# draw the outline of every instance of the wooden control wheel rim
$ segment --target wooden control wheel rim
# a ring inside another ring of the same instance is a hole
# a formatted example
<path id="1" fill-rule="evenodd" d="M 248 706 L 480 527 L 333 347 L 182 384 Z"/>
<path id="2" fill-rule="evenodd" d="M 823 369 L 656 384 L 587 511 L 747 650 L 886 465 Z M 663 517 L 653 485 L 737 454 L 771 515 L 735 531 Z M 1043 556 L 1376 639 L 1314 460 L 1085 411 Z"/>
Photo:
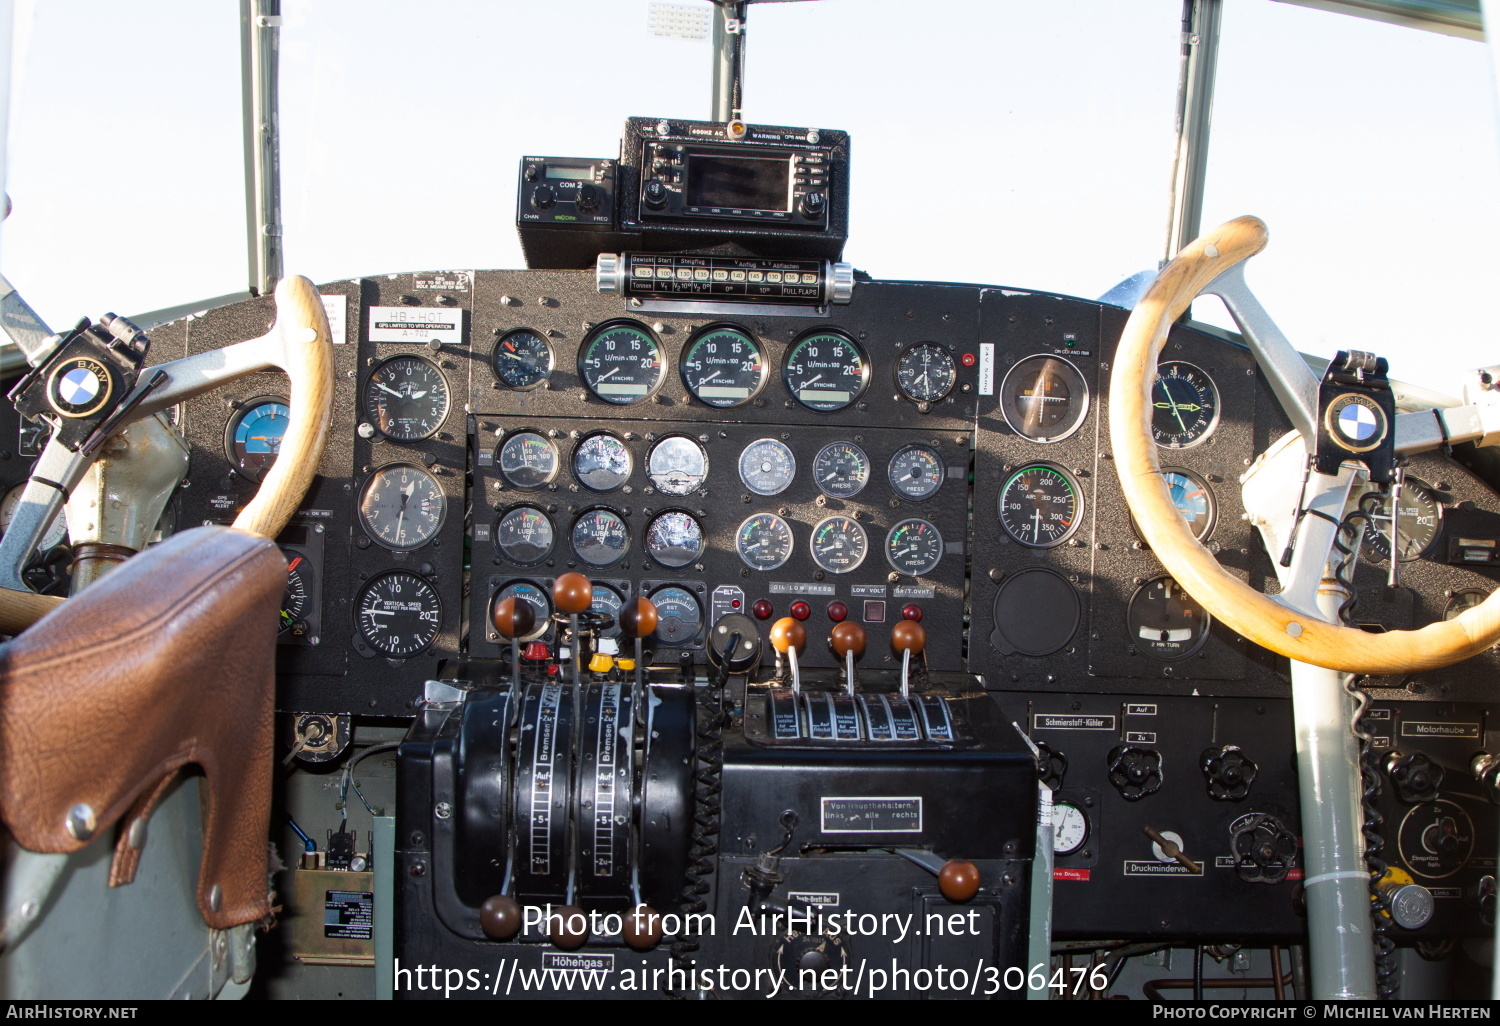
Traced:
<path id="1" fill-rule="evenodd" d="M 1438 668 L 1482 652 L 1500 641 L 1500 590 L 1454 620 L 1437 622 L 1417 630 L 1374 634 L 1324 621 L 1291 609 L 1258 592 L 1226 571 L 1198 540 L 1176 509 L 1161 471 L 1151 430 L 1151 392 L 1154 370 L 1171 326 L 1205 287 L 1225 271 L 1265 248 L 1268 237 L 1265 225 L 1255 217 L 1241 217 L 1208 232 L 1184 249 L 1160 274 L 1130 315 L 1117 351 L 1111 377 L 1110 439 L 1125 500 L 1146 542 L 1174 579 L 1215 617 L 1252 642 L 1291 659 L 1339 671 L 1366 674 L 1397 674 Z"/>

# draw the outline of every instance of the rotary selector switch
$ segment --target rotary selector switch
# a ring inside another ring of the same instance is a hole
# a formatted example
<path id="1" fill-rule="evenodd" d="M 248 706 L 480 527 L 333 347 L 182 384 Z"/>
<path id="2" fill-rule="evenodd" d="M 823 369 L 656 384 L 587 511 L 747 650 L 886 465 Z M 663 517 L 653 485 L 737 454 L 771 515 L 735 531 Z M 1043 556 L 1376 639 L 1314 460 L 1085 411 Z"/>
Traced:
<path id="1" fill-rule="evenodd" d="M 1386 759 L 1386 768 L 1399 800 L 1406 804 L 1417 804 L 1436 801 L 1443 781 L 1443 768 L 1432 761 L 1425 753 L 1417 752 L 1405 755 L 1393 752 Z"/>
<path id="2" fill-rule="evenodd" d="M 1127 801 L 1135 801 L 1155 793 L 1160 789 L 1162 782 L 1162 754 L 1155 750 L 1131 746 L 1120 746 L 1113 749 L 1107 757 L 1109 781 Z"/>
<path id="3" fill-rule="evenodd" d="M 1259 767 L 1237 746 L 1227 745 L 1206 749 L 1200 759 L 1210 797 L 1218 801 L 1241 801 L 1248 796 Z"/>

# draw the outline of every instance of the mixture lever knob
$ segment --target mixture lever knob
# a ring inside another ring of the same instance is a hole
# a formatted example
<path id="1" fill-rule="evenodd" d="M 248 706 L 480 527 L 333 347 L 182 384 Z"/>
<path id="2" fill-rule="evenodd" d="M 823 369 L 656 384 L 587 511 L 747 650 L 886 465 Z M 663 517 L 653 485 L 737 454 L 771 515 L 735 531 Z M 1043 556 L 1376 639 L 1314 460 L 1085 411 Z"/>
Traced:
<path id="1" fill-rule="evenodd" d="M 535 611 L 529 602 L 511 595 L 494 604 L 491 613 L 491 620 L 498 634 L 512 643 L 513 682 L 518 688 L 520 681 L 520 659 L 519 640 L 531 632 L 535 625 Z"/>
<path id="2" fill-rule="evenodd" d="M 654 602 L 643 596 L 623 604 L 618 615 L 618 622 L 623 635 L 634 640 L 634 667 L 635 681 L 637 685 L 643 684 L 643 639 L 656 631 L 659 621 L 659 614 Z"/>
<path id="3" fill-rule="evenodd" d="M 789 664 L 793 693 L 800 693 L 800 673 L 798 659 L 800 653 L 806 646 L 806 630 L 801 622 L 791 617 L 782 617 L 772 627 L 770 633 L 770 642 L 777 655 L 776 676 L 784 679 Z"/>
<path id="4" fill-rule="evenodd" d="M 559 576 L 553 583 L 552 594 L 554 606 L 560 611 L 568 615 L 571 635 L 570 647 L 572 668 L 572 681 L 575 687 L 580 684 L 580 654 L 581 640 L 578 615 L 591 607 L 592 601 L 592 585 L 588 578 L 578 572 L 568 572 Z"/>
<path id="5" fill-rule="evenodd" d="M 901 690 L 903 697 L 909 697 L 910 669 L 912 655 L 923 653 L 925 646 L 925 630 L 917 621 L 903 619 L 892 628 L 891 639 L 891 648 L 902 655 Z"/>
<path id="6" fill-rule="evenodd" d="M 867 639 L 866 631 L 859 624 L 849 621 L 845 621 L 836 625 L 831 632 L 829 643 L 836 655 L 844 660 L 846 672 L 846 692 L 853 696 L 855 689 L 855 662 L 864 652 Z"/>

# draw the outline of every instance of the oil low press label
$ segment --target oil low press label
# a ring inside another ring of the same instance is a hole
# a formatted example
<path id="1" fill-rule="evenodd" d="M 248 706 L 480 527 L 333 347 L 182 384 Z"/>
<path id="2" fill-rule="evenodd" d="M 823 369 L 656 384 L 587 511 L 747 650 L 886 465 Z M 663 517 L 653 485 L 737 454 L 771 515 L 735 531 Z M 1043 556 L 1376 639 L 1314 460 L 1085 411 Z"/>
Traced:
<path id="1" fill-rule="evenodd" d="M 824 797 L 821 801 L 821 828 L 823 833 L 920 833 L 923 828 L 923 800 L 921 796 L 880 798 L 866 797 Z"/>

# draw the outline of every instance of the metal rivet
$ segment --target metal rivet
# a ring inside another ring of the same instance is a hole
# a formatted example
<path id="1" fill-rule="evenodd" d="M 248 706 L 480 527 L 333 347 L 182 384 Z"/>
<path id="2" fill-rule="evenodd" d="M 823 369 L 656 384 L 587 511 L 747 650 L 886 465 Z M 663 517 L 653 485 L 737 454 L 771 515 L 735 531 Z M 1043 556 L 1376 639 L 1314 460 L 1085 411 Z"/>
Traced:
<path id="1" fill-rule="evenodd" d="M 1294 621 L 1288 623 L 1285 630 L 1288 635 L 1294 638 L 1300 637 L 1303 632 L 1303 626 L 1299 623 Z"/>
<path id="2" fill-rule="evenodd" d="M 66 827 L 71 836 L 80 841 L 86 841 L 92 837 L 97 825 L 94 811 L 88 804 L 80 803 L 75 805 L 70 809 L 66 821 Z"/>
<path id="3" fill-rule="evenodd" d="M 128 833 L 128 842 L 131 849 L 139 850 L 143 848 L 146 837 L 146 822 L 144 818 L 138 818 L 130 825 Z"/>
<path id="4" fill-rule="evenodd" d="M 220 910 L 222 903 L 222 890 L 220 886 L 216 884 L 212 886 L 209 895 L 209 905 L 211 910 L 216 912 Z"/>
<path id="5" fill-rule="evenodd" d="M 29 901 L 24 903 L 21 909 L 22 916 L 27 920 L 34 919 L 38 913 L 39 909 L 38 903 L 34 901 Z"/>
<path id="6" fill-rule="evenodd" d="M 436 805 L 435 812 L 437 818 L 445 820 L 451 816 L 451 805 L 446 802 L 441 802 Z"/>

